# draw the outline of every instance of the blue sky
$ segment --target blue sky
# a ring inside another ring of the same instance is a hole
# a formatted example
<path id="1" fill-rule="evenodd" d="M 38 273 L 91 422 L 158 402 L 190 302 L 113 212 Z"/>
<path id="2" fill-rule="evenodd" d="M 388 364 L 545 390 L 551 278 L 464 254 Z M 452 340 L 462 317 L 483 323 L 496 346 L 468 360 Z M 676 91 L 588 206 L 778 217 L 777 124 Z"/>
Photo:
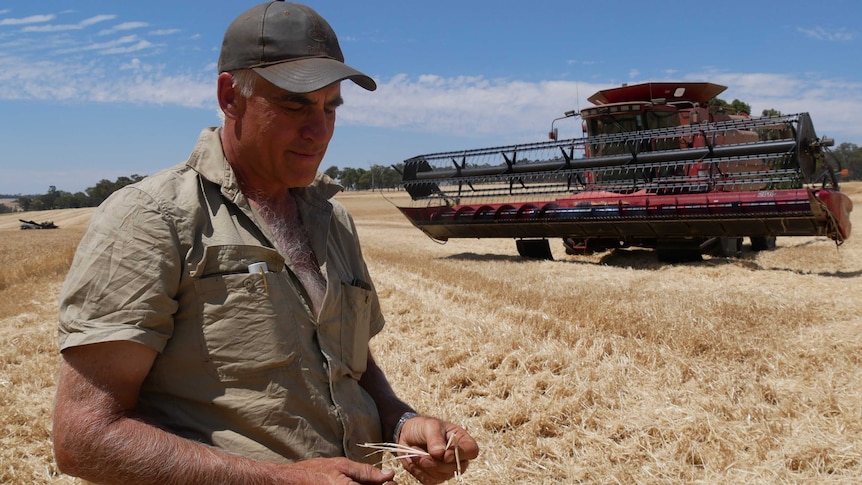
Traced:
<path id="1" fill-rule="evenodd" d="M 768 107 L 786 113 L 811 112 L 818 134 L 862 146 L 862 1 L 831 1 L 609 1 L 545 0 L 538 2 L 492 1 L 321 0 L 310 2 L 335 28 L 348 63 L 374 77 L 380 87 L 373 94 L 344 83 L 345 105 L 339 109 L 336 133 L 321 168 L 393 164 L 422 153 L 545 140 L 552 120 L 568 110 L 587 107 L 586 98 L 602 88 L 647 81 L 708 81 L 728 86 L 721 99 L 746 101 L 756 115 Z M 64 1 L 0 0 L 0 194 L 45 193 L 51 185 L 71 193 L 83 190 L 101 180 L 134 174 L 146 175 L 185 160 L 202 128 L 220 124 L 214 99 L 217 56 L 223 32 L 232 19 L 258 1 L 233 0 Z M 561 137 L 581 136 L 576 121 L 557 122 Z"/>

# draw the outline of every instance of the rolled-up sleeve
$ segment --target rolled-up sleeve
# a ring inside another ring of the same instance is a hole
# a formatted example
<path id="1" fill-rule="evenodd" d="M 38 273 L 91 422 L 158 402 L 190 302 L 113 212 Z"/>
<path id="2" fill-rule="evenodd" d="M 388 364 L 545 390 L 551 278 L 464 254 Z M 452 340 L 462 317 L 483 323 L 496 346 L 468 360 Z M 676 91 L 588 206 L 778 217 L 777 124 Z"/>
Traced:
<path id="1" fill-rule="evenodd" d="M 62 288 L 59 301 L 59 344 L 61 350 L 75 346 L 118 340 L 138 342 L 161 352 L 173 332 L 173 316 L 177 308 L 176 295 L 182 264 L 178 249 L 176 232 L 164 213 L 150 196 L 135 188 L 128 187 L 116 192 L 94 212 L 87 230 L 80 243 L 69 272 Z"/>

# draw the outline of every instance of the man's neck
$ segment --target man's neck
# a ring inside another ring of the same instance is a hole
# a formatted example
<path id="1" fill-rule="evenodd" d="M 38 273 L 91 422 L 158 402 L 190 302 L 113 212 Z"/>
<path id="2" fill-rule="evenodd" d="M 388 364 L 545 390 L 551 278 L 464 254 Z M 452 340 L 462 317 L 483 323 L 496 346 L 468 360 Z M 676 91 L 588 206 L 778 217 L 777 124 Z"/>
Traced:
<path id="1" fill-rule="evenodd" d="M 250 203 L 255 207 L 271 230 L 275 238 L 274 242 L 285 259 L 291 263 L 291 267 L 303 285 L 310 300 L 310 305 L 316 313 L 320 310 L 326 290 L 326 283 L 314 254 L 307 231 L 302 222 L 294 196 L 289 191 L 282 197 L 274 200 L 249 197 Z"/>
<path id="2" fill-rule="evenodd" d="M 247 192 L 243 191 L 250 204 L 262 214 L 265 220 L 273 216 L 282 221 L 298 222 L 298 211 L 296 201 L 294 197 L 288 189 L 274 196 L 254 191 Z M 272 220 L 267 220 L 266 223 L 272 223 Z"/>

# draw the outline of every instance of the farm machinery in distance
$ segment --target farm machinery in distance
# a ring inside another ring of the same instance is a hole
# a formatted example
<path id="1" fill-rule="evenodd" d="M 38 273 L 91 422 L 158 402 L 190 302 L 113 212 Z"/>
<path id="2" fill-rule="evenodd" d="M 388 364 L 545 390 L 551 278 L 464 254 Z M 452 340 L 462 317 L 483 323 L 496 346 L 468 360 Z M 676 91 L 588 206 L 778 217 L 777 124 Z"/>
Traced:
<path id="1" fill-rule="evenodd" d="M 563 118 L 580 116 L 586 136 L 558 141 L 552 122 L 551 141 L 420 155 L 404 161 L 401 184 L 412 198 L 410 203 L 398 208 L 414 225 L 433 239 L 444 241 L 453 238 L 515 238 L 520 256 L 552 259 L 548 238 L 562 238 L 569 254 L 629 247 L 654 248 L 662 261 L 698 260 L 706 253 L 729 257 L 739 256 L 746 236 L 754 250 L 774 249 L 777 236 L 826 236 L 839 244 L 850 236 L 852 201 L 838 189 L 839 168 L 828 149 L 835 141 L 817 136 L 808 113 L 758 117 L 711 110 L 710 101 L 727 88 L 713 83 L 664 82 L 630 85 L 599 91 L 588 99 L 594 106 L 566 113 Z"/>
<path id="2" fill-rule="evenodd" d="M 41 223 L 29 220 L 18 219 L 21 224 L 20 228 L 21 230 L 40 229 L 56 229 L 59 227 L 51 221 L 41 222 Z"/>

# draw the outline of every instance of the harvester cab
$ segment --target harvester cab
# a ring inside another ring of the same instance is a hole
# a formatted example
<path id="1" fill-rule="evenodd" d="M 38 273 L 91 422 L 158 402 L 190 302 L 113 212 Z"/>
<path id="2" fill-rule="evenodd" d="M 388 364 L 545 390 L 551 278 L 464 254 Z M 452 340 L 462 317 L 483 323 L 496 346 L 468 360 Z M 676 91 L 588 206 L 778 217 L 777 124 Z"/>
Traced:
<path id="1" fill-rule="evenodd" d="M 553 121 L 549 142 L 420 155 L 405 161 L 401 182 L 413 201 L 399 210 L 418 228 L 434 239 L 465 238 L 515 238 L 521 256 L 551 259 L 548 238 L 562 238 L 568 254 L 628 247 L 654 248 L 662 261 L 695 260 L 708 253 L 731 257 L 739 255 L 744 237 L 750 238 L 752 250 L 773 249 L 777 236 L 826 236 L 841 244 L 850 234 L 851 200 L 839 190 L 834 157 L 829 158 L 832 139 L 818 138 L 808 113 L 762 117 L 723 112 L 712 101 L 727 88 L 712 83 L 645 83 L 599 91 L 588 99 L 594 105 L 555 120 L 580 116 L 586 136 L 558 141 Z"/>

